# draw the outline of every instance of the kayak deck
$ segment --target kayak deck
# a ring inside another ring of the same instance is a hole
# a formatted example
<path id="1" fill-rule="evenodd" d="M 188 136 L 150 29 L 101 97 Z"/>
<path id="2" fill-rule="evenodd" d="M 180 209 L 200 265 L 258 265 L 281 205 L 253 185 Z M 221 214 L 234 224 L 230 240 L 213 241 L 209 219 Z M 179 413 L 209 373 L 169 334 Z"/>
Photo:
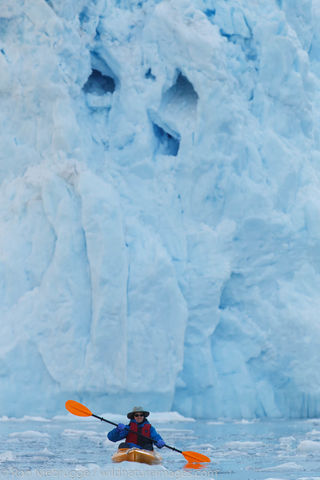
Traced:
<path id="1" fill-rule="evenodd" d="M 153 451 L 146 450 L 135 448 L 119 448 L 112 457 L 112 461 L 116 463 L 121 463 L 119 462 L 127 461 L 143 463 L 151 465 L 160 464 L 162 459 L 160 455 L 159 455 Z"/>

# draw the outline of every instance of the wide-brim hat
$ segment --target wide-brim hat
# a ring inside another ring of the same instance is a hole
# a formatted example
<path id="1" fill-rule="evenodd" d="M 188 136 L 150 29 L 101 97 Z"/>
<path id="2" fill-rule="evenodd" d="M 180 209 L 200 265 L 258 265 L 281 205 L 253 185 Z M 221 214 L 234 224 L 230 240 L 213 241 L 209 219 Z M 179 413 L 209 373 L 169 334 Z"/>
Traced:
<path id="1" fill-rule="evenodd" d="M 127 414 L 127 418 L 132 419 L 134 418 L 134 414 L 137 413 L 143 413 L 145 417 L 148 417 L 149 415 L 151 413 L 145 410 L 140 406 L 136 406 L 134 407 L 133 407 L 132 411 Z"/>

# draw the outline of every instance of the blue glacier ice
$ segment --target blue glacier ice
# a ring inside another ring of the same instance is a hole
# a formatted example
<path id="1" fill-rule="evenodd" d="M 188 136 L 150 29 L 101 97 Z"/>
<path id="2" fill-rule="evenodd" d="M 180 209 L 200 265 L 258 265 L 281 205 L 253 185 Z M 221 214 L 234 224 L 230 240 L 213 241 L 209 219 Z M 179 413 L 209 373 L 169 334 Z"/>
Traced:
<path id="1" fill-rule="evenodd" d="M 0 118 L 1 122 L 0 177 L 0 402 L 2 415 L 15 416 L 62 413 L 67 398 L 81 401 L 97 411 L 123 412 L 137 403 L 156 411 L 174 411 L 197 418 L 311 417 L 320 415 L 320 293 L 320 6 L 316 0 L 271 0 L 267 2 L 236 0 L 7 0 L 0 8 Z"/>

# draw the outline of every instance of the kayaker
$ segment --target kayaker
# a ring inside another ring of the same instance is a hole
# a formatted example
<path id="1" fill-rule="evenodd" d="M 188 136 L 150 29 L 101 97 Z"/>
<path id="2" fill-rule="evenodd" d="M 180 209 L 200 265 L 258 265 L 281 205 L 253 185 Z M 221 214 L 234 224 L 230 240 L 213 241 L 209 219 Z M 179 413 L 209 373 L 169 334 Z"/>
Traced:
<path id="1" fill-rule="evenodd" d="M 130 419 L 130 423 L 126 425 L 119 423 L 117 427 L 110 431 L 107 436 L 109 440 L 116 442 L 125 439 L 125 443 L 120 443 L 119 448 L 138 448 L 148 450 L 153 450 L 153 443 L 159 448 L 163 447 L 165 443 L 161 436 L 157 433 L 156 429 L 150 424 L 146 417 L 148 417 L 150 413 L 140 406 L 132 408 L 132 411 L 127 414 L 128 419 Z"/>

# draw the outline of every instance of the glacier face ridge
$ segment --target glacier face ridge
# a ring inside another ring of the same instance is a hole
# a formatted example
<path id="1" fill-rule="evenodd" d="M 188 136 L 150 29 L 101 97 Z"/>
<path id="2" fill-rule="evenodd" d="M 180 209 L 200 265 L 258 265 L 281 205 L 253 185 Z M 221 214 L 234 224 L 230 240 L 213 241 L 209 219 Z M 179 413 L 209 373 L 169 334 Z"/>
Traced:
<path id="1" fill-rule="evenodd" d="M 320 39 L 317 28 L 320 10 L 314 0 L 275 0 L 267 3 L 217 0 L 106 0 L 64 2 L 60 0 L 18 1 L 3 7 L 0 20 L 0 75 L 2 142 L 0 169 L 1 284 L 0 397 L 4 415 L 17 416 L 40 413 L 52 415 L 62 411 L 65 399 L 72 397 L 98 410 L 120 412 L 139 403 L 152 410 L 174 410 L 197 418 L 308 417 L 320 415 L 319 341 L 320 233 L 319 168 L 320 162 L 319 123 Z"/>

